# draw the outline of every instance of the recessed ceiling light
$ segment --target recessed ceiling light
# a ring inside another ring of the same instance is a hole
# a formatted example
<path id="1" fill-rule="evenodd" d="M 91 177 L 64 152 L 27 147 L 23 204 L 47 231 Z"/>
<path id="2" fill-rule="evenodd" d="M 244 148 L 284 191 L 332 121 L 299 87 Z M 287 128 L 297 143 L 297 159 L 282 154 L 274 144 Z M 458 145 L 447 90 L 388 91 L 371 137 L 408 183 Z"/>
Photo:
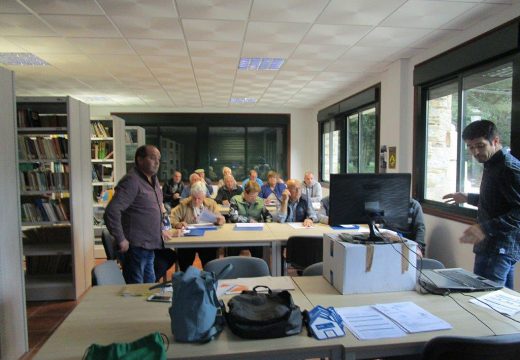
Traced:
<path id="1" fill-rule="evenodd" d="M 251 70 L 255 71 L 260 70 L 279 70 L 284 63 L 285 60 L 282 58 L 241 58 L 239 63 L 238 70 Z"/>
<path id="2" fill-rule="evenodd" d="M 254 98 L 250 98 L 246 97 L 240 98 L 236 97 L 232 97 L 230 100 L 230 103 L 235 104 L 252 103 L 256 103 L 258 99 Z"/>
<path id="3" fill-rule="evenodd" d="M 0 63 L 6 65 L 30 66 L 48 66 L 49 64 L 45 61 L 35 55 L 31 53 L 0 53 Z"/>

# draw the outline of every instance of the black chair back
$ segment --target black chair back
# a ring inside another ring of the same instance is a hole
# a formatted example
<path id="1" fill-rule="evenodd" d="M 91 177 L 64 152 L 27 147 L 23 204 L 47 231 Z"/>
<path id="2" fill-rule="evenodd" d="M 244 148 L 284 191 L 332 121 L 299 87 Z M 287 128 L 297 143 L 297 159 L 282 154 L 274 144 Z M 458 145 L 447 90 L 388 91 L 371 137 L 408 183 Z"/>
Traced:
<path id="1" fill-rule="evenodd" d="M 107 228 L 102 230 L 102 234 L 101 236 L 103 245 L 107 258 L 107 260 L 118 260 L 117 257 L 117 250 L 116 246 L 117 246 L 115 238 L 111 235 Z"/>
<path id="2" fill-rule="evenodd" d="M 288 238 L 286 252 L 286 261 L 300 273 L 304 269 L 310 265 L 323 261 L 323 236 L 293 236 Z"/>
<path id="3" fill-rule="evenodd" d="M 497 359 L 504 360 L 515 360 L 520 359 L 520 334 L 516 334 L 495 336 L 483 337 L 469 337 L 443 336 L 434 338 L 427 343 L 423 351 L 422 360 L 493 360 Z"/>

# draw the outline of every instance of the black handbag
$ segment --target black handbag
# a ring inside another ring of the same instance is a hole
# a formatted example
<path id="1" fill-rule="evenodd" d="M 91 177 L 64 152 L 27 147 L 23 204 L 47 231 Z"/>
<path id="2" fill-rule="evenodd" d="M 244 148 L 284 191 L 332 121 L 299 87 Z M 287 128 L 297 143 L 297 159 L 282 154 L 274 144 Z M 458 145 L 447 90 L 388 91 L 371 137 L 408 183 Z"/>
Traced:
<path id="1" fill-rule="evenodd" d="M 228 303 L 229 311 L 225 314 L 228 325 L 233 333 L 239 337 L 251 339 L 263 339 L 284 337 L 301 333 L 302 327 L 302 315 L 299 307 L 293 303 L 291 294 L 287 291 L 272 292 L 267 286 L 257 286 L 251 291 L 244 291 L 240 294 L 232 298 Z M 257 288 L 267 288 L 269 293 L 261 293 L 257 292 Z"/>

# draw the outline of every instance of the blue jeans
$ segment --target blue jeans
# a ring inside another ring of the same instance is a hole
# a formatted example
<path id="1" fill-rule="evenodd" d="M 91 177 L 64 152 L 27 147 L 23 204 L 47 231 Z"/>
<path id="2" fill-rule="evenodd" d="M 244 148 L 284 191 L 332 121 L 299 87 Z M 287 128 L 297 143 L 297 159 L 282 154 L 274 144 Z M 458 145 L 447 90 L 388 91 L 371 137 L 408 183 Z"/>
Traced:
<path id="1" fill-rule="evenodd" d="M 476 274 L 492 280 L 513 290 L 514 284 L 514 269 L 516 261 L 511 257 L 507 255 L 497 254 L 476 254 L 473 272 Z"/>
<path id="2" fill-rule="evenodd" d="M 130 247 L 124 258 L 123 274 L 127 284 L 140 283 L 155 283 L 154 262 L 154 250 L 150 250 L 139 247 Z"/>

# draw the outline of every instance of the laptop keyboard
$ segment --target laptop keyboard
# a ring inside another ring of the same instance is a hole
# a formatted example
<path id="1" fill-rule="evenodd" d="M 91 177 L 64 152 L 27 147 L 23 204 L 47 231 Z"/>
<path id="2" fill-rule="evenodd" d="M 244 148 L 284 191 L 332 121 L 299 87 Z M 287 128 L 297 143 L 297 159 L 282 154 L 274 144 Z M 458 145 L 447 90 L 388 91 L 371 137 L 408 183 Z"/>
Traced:
<path id="1" fill-rule="evenodd" d="M 474 278 L 468 275 L 457 270 L 451 270 L 439 272 L 441 275 L 454 281 L 466 286 L 474 288 L 490 288 L 490 285 L 480 280 Z"/>

